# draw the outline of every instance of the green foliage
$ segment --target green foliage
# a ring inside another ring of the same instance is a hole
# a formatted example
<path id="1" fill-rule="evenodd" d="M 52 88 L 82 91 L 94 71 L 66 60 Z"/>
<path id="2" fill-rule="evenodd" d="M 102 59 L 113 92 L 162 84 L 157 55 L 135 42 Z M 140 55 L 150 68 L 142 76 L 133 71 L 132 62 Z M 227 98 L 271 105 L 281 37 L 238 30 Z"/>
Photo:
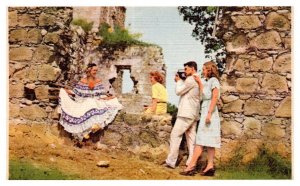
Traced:
<path id="1" fill-rule="evenodd" d="M 143 42 L 139 40 L 138 40 L 141 36 L 141 34 L 130 34 L 128 30 L 126 29 L 124 29 L 117 25 L 112 28 L 106 23 L 102 23 L 100 27 L 99 26 L 99 31 L 98 35 L 100 35 L 103 39 L 103 40 L 100 45 L 109 46 L 124 46 L 137 45 L 148 46 L 149 44 Z"/>
<path id="2" fill-rule="evenodd" d="M 83 19 L 74 19 L 71 23 L 71 24 L 79 26 L 81 26 L 83 30 L 87 33 L 88 32 L 92 29 L 93 23 L 94 22 L 88 22 L 87 20 Z"/>
<path id="3" fill-rule="evenodd" d="M 171 114 L 172 115 L 175 113 L 177 113 L 178 109 L 176 106 L 170 103 L 167 103 L 167 113 Z"/>
<path id="4" fill-rule="evenodd" d="M 237 151 L 236 155 L 231 159 L 230 163 L 225 164 L 221 164 L 218 169 L 219 169 L 216 179 L 291 179 L 291 161 L 284 159 L 276 153 L 272 153 L 268 152 L 265 148 L 262 148 L 259 153 L 257 157 L 246 165 L 240 164 L 243 156 L 243 151 Z"/>
<path id="5" fill-rule="evenodd" d="M 55 169 L 50 169 L 40 168 L 36 167 L 31 164 L 27 162 L 23 162 L 19 160 L 10 160 L 9 163 L 9 179 L 12 180 L 62 180 L 79 179 L 79 177 L 74 175 L 67 175 Z"/>
<path id="6" fill-rule="evenodd" d="M 174 105 L 170 103 L 167 103 L 167 113 L 168 113 L 172 116 L 171 123 L 173 126 L 175 123 L 177 118 L 178 108 Z"/>
<path id="7" fill-rule="evenodd" d="M 216 62 L 221 73 L 225 67 L 225 46 L 224 41 L 213 34 L 215 26 L 215 19 L 220 7 L 206 7 L 200 6 L 192 7 L 178 6 L 179 13 L 183 16 L 183 20 L 195 26 L 192 32 L 192 35 L 195 39 L 200 41 L 204 45 L 205 49 L 206 57 Z"/>
<path id="8" fill-rule="evenodd" d="M 234 169 L 236 170 L 230 169 L 217 169 L 215 178 L 213 179 L 220 180 L 259 180 L 274 179 L 274 177 L 268 173 L 264 171 L 248 171 L 244 169 L 238 170 L 240 169 Z"/>
<path id="9" fill-rule="evenodd" d="M 264 149 L 262 149 L 257 157 L 257 158 L 250 162 L 248 166 L 247 167 L 249 171 L 259 171 L 263 170 L 267 172 L 273 176 L 273 177 L 277 177 L 283 179 L 291 179 L 291 162 L 288 160 L 284 159 L 279 155 L 276 153 L 271 153 Z"/>

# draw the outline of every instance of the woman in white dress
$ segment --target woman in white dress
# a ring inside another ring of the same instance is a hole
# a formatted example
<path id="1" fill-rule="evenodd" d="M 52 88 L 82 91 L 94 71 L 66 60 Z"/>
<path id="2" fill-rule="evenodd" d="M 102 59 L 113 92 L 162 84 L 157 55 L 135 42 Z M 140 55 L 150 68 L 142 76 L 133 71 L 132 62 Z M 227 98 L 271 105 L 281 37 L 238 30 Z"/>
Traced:
<path id="1" fill-rule="evenodd" d="M 122 106 L 117 99 L 113 94 L 114 94 L 101 80 L 96 77 L 98 69 L 97 65 L 93 63 L 89 63 L 86 72 L 86 77 L 82 78 L 75 86 L 73 90 L 65 89 L 61 89 L 59 94 L 61 110 L 60 124 L 64 127 L 64 131 L 65 130 L 73 135 L 75 139 L 82 141 L 84 138 L 88 140 L 90 132 L 95 132 L 103 128 L 113 121 L 116 115 L 121 108 L 122 110 Z M 73 100 L 70 95 L 74 96 Z"/>
<path id="2" fill-rule="evenodd" d="M 220 97 L 220 92 L 219 73 L 217 67 L 215 63 L 211 61 L 204 63 L 202 70 L 202 72 L 205 80 L 201 80 L 198 76 L 193 76 L 197 82 L 202 93 L 201 115 L 200 120 L 197 131 L 196 139 L 193 156 L 192 160 L 182 173 L 180 172 L 181 175 L 194 175 L 196 172 L 196 166 L 198 158 L 201 156 L 204 147 L 206 147 L 208 152 L 207 156 L 208 160 L 207 166 L 200 173 L 200 175 L 207 176 L 214 176 L 215 171 L 214 164 L 215 148 L 220 148 L 221 138 L 220 119 L 217 106 L 217 102 Z"/>

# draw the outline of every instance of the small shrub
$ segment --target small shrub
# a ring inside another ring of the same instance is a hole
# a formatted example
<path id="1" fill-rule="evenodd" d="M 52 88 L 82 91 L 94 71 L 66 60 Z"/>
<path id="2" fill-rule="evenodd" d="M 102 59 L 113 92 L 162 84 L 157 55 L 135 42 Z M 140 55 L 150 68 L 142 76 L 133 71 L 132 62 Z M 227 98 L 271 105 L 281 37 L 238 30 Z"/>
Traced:
<path id="1" fill-rule="evenodd" d="M 263 147 L 262 147 L 259 152 L 257 157 L 247 164 L 246 165 L 241 163 L 242 158 L 244 153 L 241 149 L 237 150 L 235 155 L 229 163 L 224 164 L 220 164 L 218 168 L 222 173 L 222 175 L 218 176 L 217 179 L 291 179 L 291 162 L 283 158 L 276 153 L 271 153 Z"/>
<path id="2" fill-rule="evenodd" d="M 172 117 L 171 121 L 172 125 L 174 125 L 176 121 L 178 109 L 176 106 L 170 103 L 167 103 L 167 113 L 168 113 L 173 116 Z"/>
<path id="3" fill-rule="evenodd" d="M 174 105 L 175 104 L 167 103 L 167 113 L 171 114 L 171 115 L 176 112 L 177 114 L 178 108 Z"/>
<path id="4" fill-rule="evenodd" d="M 87 20 L 83 19 L 74 19 L 71 23 L 71 24 L 79 26 L 81 26 L 83 30 L 87 33 L 88 32 L 92 29 L 93 25 L 93 22 L 88 22 Z"/>
<path id="5" fill-rule="evenodd" d="M 285 178 L 291 178 L 291 162 L 288 160 L 284 159 L 279 155 L 276 153 L 271 153 L 268 151 L 264 149 L 262 149 L 257 157 L 257 158 L 250 162 L 247 168 L 251 171 L 256 171 L 264 170 L 275 177 Z"/>
<path id="6" fill-rule="evenodd" d="M 98 36 L 99 34 L 103 39 L 103 40 L 100 45 L 113 46 L 121 46 L 140 45 L 141 45 L 145 46 L 150 45 L 139 40 L 138 40 L 141 36 L 141 34 L 130 34 L 128 30 L 126 29 L 124 29 L 119 26 L 114 26 L 114 28 L 110 27 L 107 23 L 102 23 L 99 28 Z"/>

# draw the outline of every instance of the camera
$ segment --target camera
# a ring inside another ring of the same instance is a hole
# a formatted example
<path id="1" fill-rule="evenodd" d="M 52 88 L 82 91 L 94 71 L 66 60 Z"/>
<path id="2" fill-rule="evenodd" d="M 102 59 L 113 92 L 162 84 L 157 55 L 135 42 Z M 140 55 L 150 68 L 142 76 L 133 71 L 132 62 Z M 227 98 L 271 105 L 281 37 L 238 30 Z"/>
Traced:
<path id="1" fill-rule="evenodd" d="M 185 72 L 185 70 L 183 69 L 179 69 L 177 72 L 178 75 L 180 79 L 185 80 L 187 78 Z"/>

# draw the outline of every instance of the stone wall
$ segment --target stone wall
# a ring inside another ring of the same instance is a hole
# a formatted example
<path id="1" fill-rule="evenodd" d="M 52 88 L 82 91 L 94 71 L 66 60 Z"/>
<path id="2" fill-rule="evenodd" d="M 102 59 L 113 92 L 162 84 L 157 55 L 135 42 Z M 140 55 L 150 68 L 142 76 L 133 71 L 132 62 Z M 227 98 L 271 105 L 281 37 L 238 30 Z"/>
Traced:
<path id="1" fill-rule="evenodd" d="M 144 105 L 149 105 L 151 102 L 151 84 L 149 78 L 149 73 L 152 71 L 158 71 L 165 75 L 166 75 L 166 68 L 164 62 L 162 53 L 162 49 L 156 46 L 133 46 L 125 48 L 123 52 L 122 50 L 115 51 L 110 60 L 104 60 L 101 51 L 95 50 L 86 54 L 84 60 L 87 62 L 92 61 L 99 65 L 98 76 L 105 82 L 111 82 L 114 89 L 121 103 L 123 104 L 124 108 L 123 110 L 128 113 L 141 113 L 144 109 Z M 122 87 L 123 77 L 122 77 L 124 70 L 129 70 L 133 86 L 131 93 L 122 93 Z"/>
<path id="2" fill-rule="evenodd" d="M 163 60 L 162 49 L 156 46 L 133 46 L 114 51 L 109 58 L 104 57 L 103 53 L 104 48 L 98 48 L 102 38 L 96 35 L 96 30 L 86 33 L 81 27 L 70 24 L 73 18 L 73 8 L 67 7 L 9 7 L 8 11 L 9 19 L 9 119 L 11 124 L 18 124 L 22 123 L 31 124 L 36 123 L 47 124 L 58 123 L 59 116 L 58 111 L 58 95 L 60 87 L 66 85 L 71 86 L 82 77 L 84 66 L 91 61 L 99 65 L 99 77 L 103 81 L 112 83 L 119 99 L 125 108 L 117 116 L 114 122 L 103 131 L 99 142 L 96 147 L 102 149 L 107 147 L 130 151 L 144 159 L 161 161 L 167 154 L 168 142 L 171 129 L 171 116 L 167 114 L 162 116 L 153 116 L 142 115 L 143 106 L 151 103 L 151 86 L 148 72 L 156 70 L 166 75 L 166 68 Z M 123 70 L 129 70 L 134 86 L 130 93 L 122 94 L 122 76 Z M 119 8 L 93 7 L 90 13 L 98 16 L 105 12 L 110 12 L 114 14 L 116 10 L 122 11 L 125 9 Z M 67 133 L 61 130 L 61 137 L 70 137 Z M 120 12 L 113 15 L 107 17 L 118 16 Z M 124 20 L 124 15 L 120 16 L 120 20 Z M 107 20 L 101 17 L 100 22 Z M 75 11 L 79 11 L 81 7 L 77 7 Z"/>
<path id="3" fill-rule="evenodd" d="M 227 54 L 225 71 L 221 78 L 221 98 L 223 105 L 220 111 L 222 118 L 222 146 L 220 150 L 217 154 L 221 162 L 227 162 L 238 153 L 242 153 L 242 162 L 247 163 L 256 156 L 259 149 L 263 146 L 272 152 L 278 152 L 282 157 L 291 158 L 291 58 L 291 7 L 228 7 L 223 10 L 219 16 L 218 25 L 218 35 L 225 41 Z"/>
<path id="4" fill-rule="evenodd" d="M 77 7 L 73 15 L 73 8 L 67 7 L 8 7 L 9 23 L 9 119 L 16 123 L 37 122 L 43 122 L 50 123 L 57 120 L 59 116 L 57 112 L 58 98 L 58 92 L 61 86 L 67 85 L 71 86 L 82 78 L 84 66 L 90 62 L 95 62 L 100 66 L 99 77 L 104 81 L 111 81 L 121 102 L 125 107 L 124 111 L 134 113 L 138 113 L 143 111 L 143 105 L 151 103 L 151 87 L 149 79 L 149 72 L 153 70 L 157 70 L 165 74 L 166 72 L 161 48 L 154 46 L 135 46 L 114 51 L 108 58 L 104 56 L 105 48 L 98 48 L 102 38 L 96 34 L 95 30 L 87 33 L 79 26 L 72 25 L 70 24 L 75 14 L 79 16 L 78 12 L 90 12 L 90 14 L 95 14 L 100 23 L 106 20 L 102 17 L 108 18 L 109 23 L 124 26 L 125 12 L 125 7 L 91 7 L 92 9 L 81 7 Z M 122 73 L 124 69 L 130 70 L 131 76 L 134 85 L 132 93 L 122 94 Z M 115 22 L 109 21 L 113 17 Z"/>
<path id="5" fill-rule="evenodd" d="M 59 80 L 63 76 L 67 74 L 62 71 L 64 64 L 68 63 L 69 58 L 65 51 L 65 45 L 68 45 L 68 26 L 72 19 L 72 8 L 66 7 L 8 7 L 9 27 L 9 115 L 10 119 L 16 119 L 21 121 L 30 120 L 41 122 L 50 121 L 59 118 L 55 110 L 58 102 L 57 97 L 50 92 L 56 91 L 51 85 Z"/>
<path id="6" fill-rule="evenodd" d="M 110 25 L 112 27 L 115 25 L 117 25 L 123 28 L 124 28 L 125 18 L 125 14 L 126 8 L 124 7 L 74 7 L 73 10 L 73 19 L 86 19 L 86 20 L 94 22 L 93 28 L 98 28 L 101 24 L 102 23 L 106 23 Z"/>

